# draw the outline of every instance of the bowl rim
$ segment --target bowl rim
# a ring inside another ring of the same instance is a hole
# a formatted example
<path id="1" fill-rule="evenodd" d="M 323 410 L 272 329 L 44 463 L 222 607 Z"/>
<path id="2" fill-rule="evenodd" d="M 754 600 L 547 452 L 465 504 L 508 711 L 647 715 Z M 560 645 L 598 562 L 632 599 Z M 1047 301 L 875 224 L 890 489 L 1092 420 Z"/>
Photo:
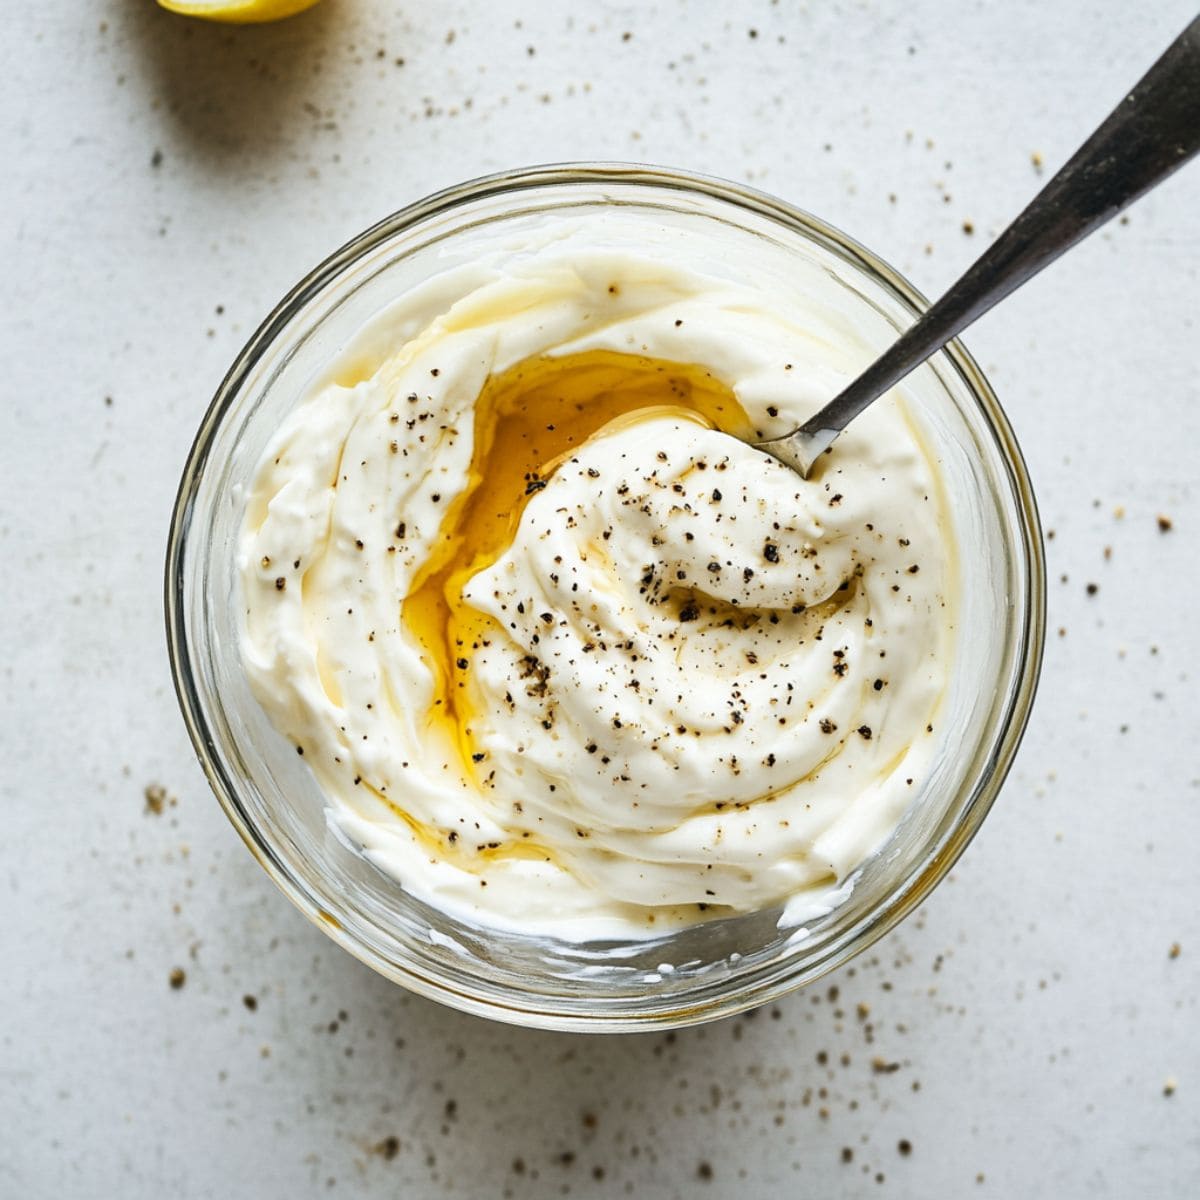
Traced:
<path id="1" fill-rule="evenodd" d="M 395 962 L 358 938 L 320 901 L 246 811 L 221 758 L 204 703 L 195 684 L 185 602 L 185 557 L 196 498 L 217 434 L 252 370 L 293 318 L 346 268 L 381 244 L 431 218 L 478 201 L 545 187 L 635 185 L 705 196 L 768 219 L 831 250 L 884 286 L 909 310 L 918 315 L 930 303 L 903 275 L 837 227 L 772 195 L 738 183 L 684 169 L 623 162 L 563 162 L 504 170 L 443 188 L 392 213 L 342 245 L 299 280 L 263 320 L 234 359 L 207 408 L 187 456 L 172 509 L 165 556 L 164 609 L 168 655 L 176 697 L 199 763 L 228 820 L 274 883 L 300 911 L 345 950 L 383 976 L 420 995 L 473 1014 L 525 1026 L 566 1031 L 617 1032 L 678 1028 L 735 1014 L 771 1002 L 827 974 L 875 943 L 918 907 L 953 866 L 982 825 L 1007 776 L 1028 723 L 1039 680 L 1045 641 L 1045 562 L 1040 520 L 1026 464 L 1008 419 L 980 367 L 957 338 L 940 351 L 964 382 L 994 439 L 1015 504 L 1024 572 L 1024 596 L 1011 598 L 1023 618 L 1012 673 L 1015 685 L 998 722 L 1000 731 L 975 794 L 954 823 L 889 895 L 882 908 L 864 914 L 807 973 L 793 969 L 696 1003 L 681 995 L 673 1008 L 639 1012 L 629 1003 L 588 1014 L 555 1006 L 547 996 L 528 994 L 529 1005 L 501 1000 L 496 985 L 474 988 Z"/>

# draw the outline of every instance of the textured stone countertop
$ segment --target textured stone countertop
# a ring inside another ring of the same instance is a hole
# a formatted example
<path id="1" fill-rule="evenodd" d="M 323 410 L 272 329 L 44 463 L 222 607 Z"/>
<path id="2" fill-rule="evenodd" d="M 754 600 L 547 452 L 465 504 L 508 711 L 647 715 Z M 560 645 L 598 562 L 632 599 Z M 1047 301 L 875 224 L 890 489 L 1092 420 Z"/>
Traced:
<path id="1" fill-rule="evenodd" d="M 579 158 L 661 161 L 749 182 L 821 215 L 879 252 L 929 294 L 943 288 L 984 246 L 1194 14 L 1191 3 L 1060 3 L 531 3 L 333 0 L 276 27 L 225 29 L 167 15 L 148 0 L 59 0 L 6 10 L 1 51 L 5 305 L 0 420 L 0 902 L 0 1195 L 7 1197 L 371 1197 L 1194 1196 L 1200 1194 L 1200 724 L 1196 695 L 1200 645 L 1200 166 L 1183 172 L 983 321 L 966 337 L 1009 412 L 1030 464 L 1048 531 L 1050 633 L 1040 696 L 1015 770 L 978 839 L 922 910 L 852 966 L 764 1011 L 675 1034 L 601 1038 L 535 1033 L 488 1023 L 408 995 L 352 960 L 292 909 L 244 849 L 204 783 L 176 708 L 164 648 L 160 580 L 167 522 L 182 462 L 208 400 L 242 341 L 302 272 L 363 227 L 432 189 L 511 165 Z"/>

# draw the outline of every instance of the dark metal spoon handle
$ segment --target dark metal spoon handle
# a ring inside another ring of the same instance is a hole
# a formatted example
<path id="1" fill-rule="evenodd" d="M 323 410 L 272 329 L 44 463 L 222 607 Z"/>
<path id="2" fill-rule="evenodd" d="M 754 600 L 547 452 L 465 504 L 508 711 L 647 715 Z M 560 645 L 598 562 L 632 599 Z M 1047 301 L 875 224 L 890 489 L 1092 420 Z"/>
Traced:
<path id="1" fill-rule="evenodd" d="M 758 444 L 762 448 L 806 476 L 813 462 L 868 405 L 1032 276 L 1172 173 L 1200 150 L 1200 19 L 1194 19 L 1097 130 L 966 273 L 868 369 L 796 431 L 786 437 Z"/>

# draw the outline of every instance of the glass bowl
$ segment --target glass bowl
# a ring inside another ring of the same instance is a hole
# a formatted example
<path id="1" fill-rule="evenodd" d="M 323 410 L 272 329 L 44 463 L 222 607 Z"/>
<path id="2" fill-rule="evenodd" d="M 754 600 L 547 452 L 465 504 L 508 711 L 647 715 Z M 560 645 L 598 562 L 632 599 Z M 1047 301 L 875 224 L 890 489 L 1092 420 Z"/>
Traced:
<path id="1" fill-rule="evenodd" d="M 858 869 L 832 909 L 798 929 L 781 926 L 779 909 L 730 918 L 627 944 L 577 944 L 468 926 L 406 893 L 330 827 L 317 783 L 253 698 L 239 660 L 236 546 L 248 483 L 268 440 L 306 385 L 389 301 L 503 236 L 519 247 L 523 232 L 621 207 L 677 241 L 683 253 L 708 255 L 730 272 L 766 254 L 784 277 L 834 286 L 859 335 L 878 353 L 927 305 L 891 267 L 830 226 L 779 200 L 732 183 L 663 168 L 591 164 L 523 169 L 459 185 L 408 207 L 355 238 L 304 278 L 268 317 L 236 359 L 207 411 L 184 469 L 169 533 L 165 599 L 170 660 L 181 708 L 203 769 L 234 827 L 283 892 L 335 941 L 380 973 L 414 991 L 470 1012 L 533 1027 L 587 1031 L 621 1031 L 675 1027 L 721 1017 L 763 1004 L 816 979 L 872 944 L 919 904 L 951 867 L 986 817 L 1014 757 L 1033 702 L 1043 643 L 1044 575 L 1040 529 L 1030 483 L 1009 423 L 977 365 L 956 341 L 902 385 L 932 442 L 947 484 L 960 545 L 960 630 L 932 775 L 886 843 Z"/>

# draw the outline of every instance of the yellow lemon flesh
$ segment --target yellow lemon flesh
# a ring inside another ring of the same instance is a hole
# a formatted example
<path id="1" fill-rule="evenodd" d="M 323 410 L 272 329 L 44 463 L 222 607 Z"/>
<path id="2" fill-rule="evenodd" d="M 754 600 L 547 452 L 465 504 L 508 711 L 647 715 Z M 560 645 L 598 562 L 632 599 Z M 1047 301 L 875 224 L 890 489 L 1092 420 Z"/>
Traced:
<path id="1" fill-rule="evenodd" d="M 312 7 L 319 0 L 158 0 L 160 6 L 173 12 L 189 16 L 230 23 L 260 23 L 273 21 L 288 17 Z"/>

